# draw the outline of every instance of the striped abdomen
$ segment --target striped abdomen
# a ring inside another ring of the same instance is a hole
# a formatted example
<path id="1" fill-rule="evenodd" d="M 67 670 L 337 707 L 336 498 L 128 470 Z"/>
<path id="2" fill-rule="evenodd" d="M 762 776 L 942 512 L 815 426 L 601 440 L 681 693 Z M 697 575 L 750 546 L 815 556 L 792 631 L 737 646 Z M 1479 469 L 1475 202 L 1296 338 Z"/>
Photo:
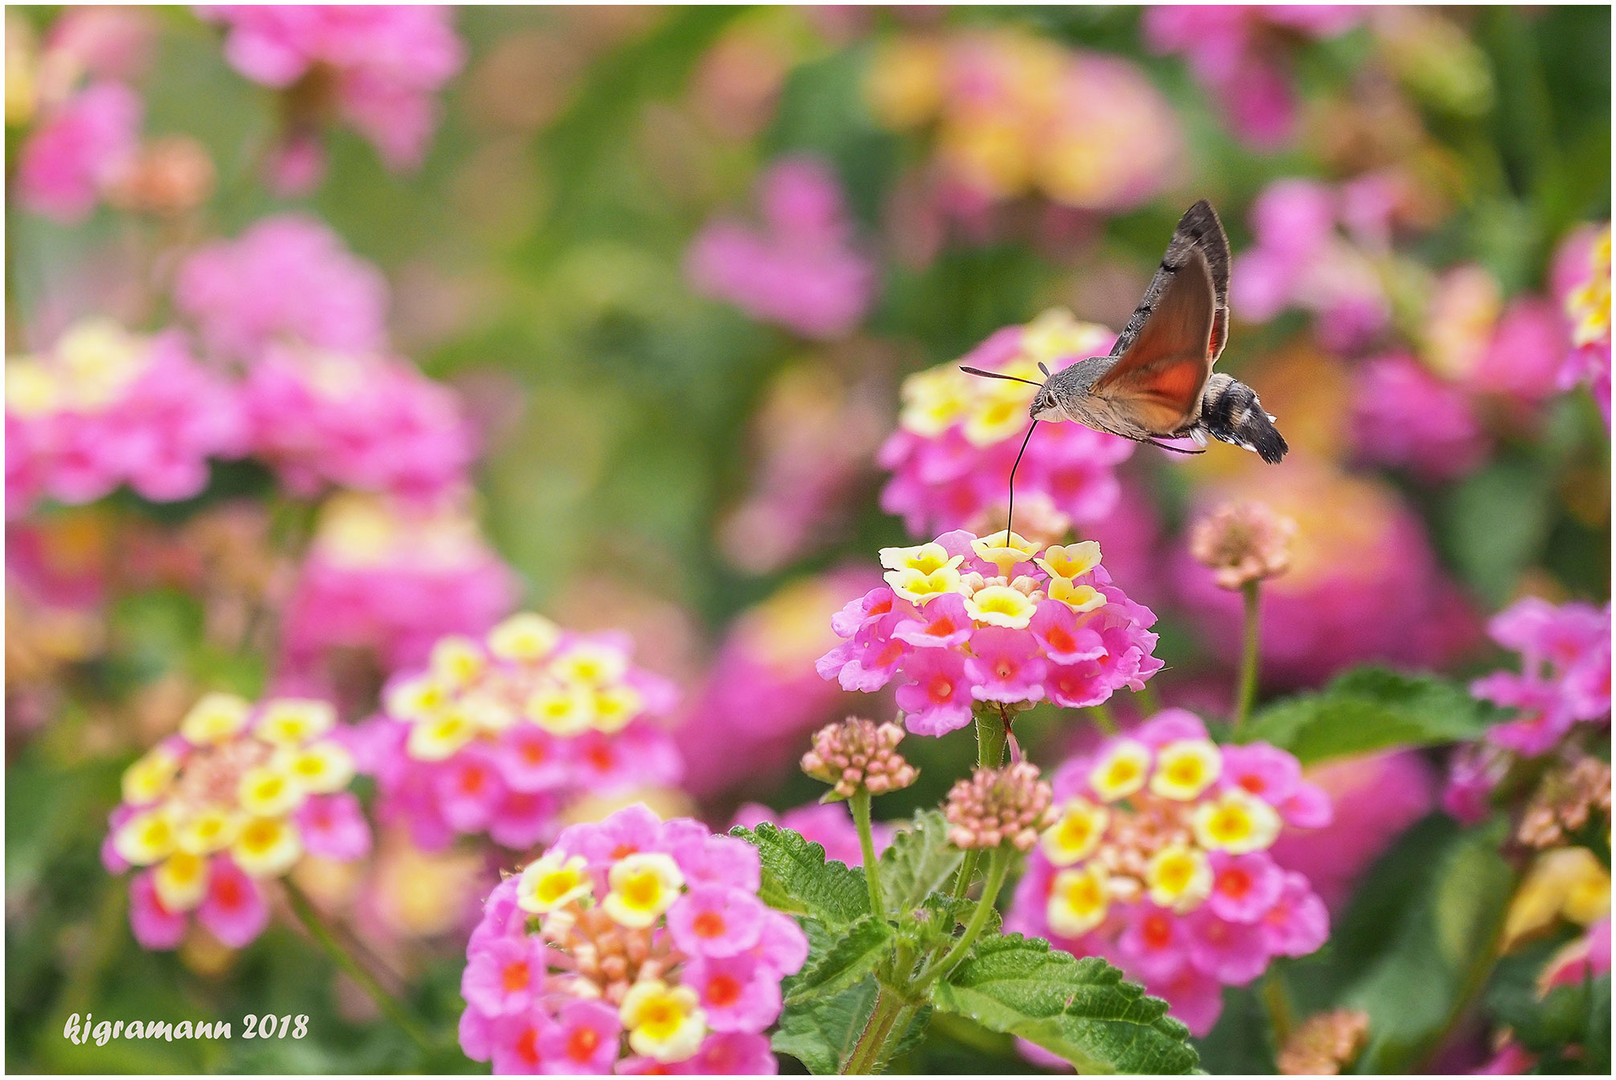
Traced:
<path id="1" fill-rule="evenodd" d="M 1205 432 L 1222 441 L 1256 452 L 1267 463 L 1279 463 L 1288 450 L 1288 445 L 1273 423 L 1275 418 L 1263 409 L 1257 394 L 1252 388 L 1225 374 L 1219 373 L 1211 376 L 1204 390 L 1199 425 Z"/>

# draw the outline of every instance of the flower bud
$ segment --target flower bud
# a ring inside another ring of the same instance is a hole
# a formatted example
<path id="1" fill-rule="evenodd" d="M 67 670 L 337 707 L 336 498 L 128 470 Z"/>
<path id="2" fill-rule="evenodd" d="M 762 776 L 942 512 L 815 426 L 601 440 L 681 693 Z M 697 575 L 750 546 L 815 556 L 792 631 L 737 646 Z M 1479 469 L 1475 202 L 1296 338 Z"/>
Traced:
<path id="1" fill-rule="evenodd" d="M 1276 514 L 1261 503 L 1225 504 L 1196 523 L 1190 535 L 1190 551 L 1197 561 L 1214 570 L 1217 584 L 1224 589 L 1238 590 L 1247 584 L 1284 573 L 1290 566 L 1290 543 L 1297 530 L 1295 520 Z"/>
<path id="2" fill-rule="evenodd" d="M 950 828 L 949 841 L 961 849 L 992 848 L 1007 844 L 1024 853 L 1037 843 L 1040 833 L 1054 822 L 1052 787 L 1039 779 L 1039 770 L 1029 762 L 1019 762 L 1001 770 L 977 768 L 970 779 L 959 780 L 949 793 L 944 810 Z"/>
<path id="3" fill-rule="evenodd" d="M 1292 1033 L 1279 1053 L 1277 1062 L 1280 1073 L 1288 1075 L 1337 1075 L 1355 1060 L 1367 1041 L 1370 1017 L 1364 1011 L 1344 1009 L 1317 1014 L 1310 1018 Z"/>
<path id="4" fill-rule="evenodd" d="M 861 787 L 876 796 L 902 789 L 913 784 L 919 773 L 895 749 L 906 733 L 901 726 L 889 722 L 878 725 L 869 720 L 849 717 L 845 722 L 825 726 L 814 736 L 813 747 L 802 759 L 801 767 L 807 775 L 832 785 L 833 790 L 826 800 L 851 798 Z"/>

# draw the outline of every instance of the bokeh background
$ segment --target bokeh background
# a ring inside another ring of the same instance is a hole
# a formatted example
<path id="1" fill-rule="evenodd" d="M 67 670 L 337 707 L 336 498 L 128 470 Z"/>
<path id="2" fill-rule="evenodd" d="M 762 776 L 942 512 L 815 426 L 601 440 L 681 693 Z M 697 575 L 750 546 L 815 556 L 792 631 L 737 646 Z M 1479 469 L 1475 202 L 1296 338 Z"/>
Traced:
<path id="1" fill-rule="evenodd" d="M 6 1054 L 11 1071 L 473 1069 L 457 1052 L 420 1059 L 307 940 L 281 923 L 239 955 L 199 935 L 170 955 L 140 950 L 125 926 L 125 886 L 97 861 L 122 768 L 167 733 L 203 689 L 322 693 L 361 719 L 389 674 L 419 664 L 439 634 L 478 631 L 520 606 L 580 629 L 628 629 L 641 662 L 683 689 L 672 733 L 685 758 L 685 782 L 639 795 L 723 827 L 749 801 L 785 811 L 819 794 L 793 765 L 818 722 L 893 706 L 843 693 L 814 674 L 833 612 L 876 577 L 875 549 L 1002 512 L 994 496 L 905 498 L 889 470 L 904 378 L 961 356 L 996 330 L 1058 307 L 1114 331 L 1127 321 L 1182 210 L 1199 197 L 1217 206 L 1234 248 L 1233 335 L 1219 367 L 1256 386 L 1293 448 L 1279 468 L 1222 444 L 1193 460 L 1142 447 L 1051 482 L 1071 526 L 1101 541 L 1113 576 L 1160 617 L 1158 698 L 1222 714 L 1232 689 L 1237 607 L 1186 554 L 1185 523 L 1226 498 L 1259 498 L 1299 522 L 1293 569 L 1272 584 L 1264 614 L 1264 696 L 1281 695 L 1368 659 L 1465 676 L 1497 664 L 1485 617 L 1522 595 L 1604 602 L 1610 594 L 1608 287 L 1611 63 L 1609 7 L 1334 9 L 465 7 L 443 17 L 449 43 L 378 37 L 417 78 L 387 110 L 305 78 L 289 88 L 246 76 L 220 22 L 177 8 L 104 11 L 17 7 L 7 9 L 6 416 L 13 441 L 13 359 L 47 353 L 79 320 L 100 315 L 142 335 L 178 326 L 204 358 L 240 372 L 261 360 L 229 335 L 296 325 L 400 358 L 408 371 L 344 368 L 332 397 L 360 415 L 420 374 L 444 389 L 473 438 L 438 438 L 426 403 L 397 485 L 279 446 L 212 463 L 204 485 L 171 498 L 129 489 L 31 493 L 8 445 L 6 673 Z M 467 918 L 493 865 L 481 849 L 422 855 L 402 832 L 384 832 L 371 859 L 305 883 L 410 981 L 416 1006 L 452 1033 Z M 1439 761 L 1414 755 L 1397 765 L 1409 806 L 1373 829 L 1357 874 L 1338 884 L 1344 934 L 1297 981 L 1321 1001 L 1366 971 L 1399 924 L 1399 884 L 1457 829 L 1434 811 Z M 67 1045 L 60 1024 L 74 1010 L 119 1017 L 310 1013 L 304 1042 Z M 908 1064 L 935 1071 L 1029 1069 L 1000 1038 L 941 1026 Z M 923 781 L 878 809 L 891 818 L 936 801 L 975 751 L 964 735 L 914 748 Z M 1244 990 L 1202 1048 L 1208 1070 L 1269 1070 Z M 1604 368 L 1586 357 L 1573 303 L 1605 228 Z M 1017 727 L 1034 759 L 1058 761 L 1079 725 L 1045 706 Z M 96 87 L 124 94 L 86 114 L 31 168 L 28 148 Z M 282 229 L 252 268 L 234 245 L 268 223 Z M 1456 1033 L 1453 1066 L 1479 1061 L 1484 1028 Z M 243 261 L 195 269 L 194 257 L 223 243 Z"/>

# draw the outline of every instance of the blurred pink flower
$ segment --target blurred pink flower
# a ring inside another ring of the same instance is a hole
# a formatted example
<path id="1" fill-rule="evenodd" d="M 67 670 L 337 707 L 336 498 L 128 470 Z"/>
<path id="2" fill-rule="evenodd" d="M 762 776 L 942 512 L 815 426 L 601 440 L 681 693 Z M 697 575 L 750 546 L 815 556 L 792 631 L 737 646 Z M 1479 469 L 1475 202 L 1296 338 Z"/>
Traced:
<path id="1" fill-rule="evenodd" d="M 873 264 L 853 246 L 853 226 L 834 175 L 822 162 L 801 156 L 778 161 L 760 177 L 757 196 L 763 227 L 759 230 L 724 218 L 710 221 L 692 243 L 686 257 L 686 274 L 696 288 L 706 295 L 732 302 L 754 318 L 784 326 L 807 338 L 830 339 L 845 336 L 857 326 L 871 302 L 876 285 Z"/>
<path id="2" fill-rule="evenodd" d="M 1553 292 L 1570 325 L 1571 345 L 1557 375 L 1557 387 L 1562 390 L 1586 383 L 1609 428 L 1611 416 L 1611 229 L 1608 223 L 1601 228 L 1584 226 L 1562 241 L 1551 270 Z"/>
<path id="3" fill-rule="evenodd" d="M 1298 523 L 1289 572 L 1264 584 L 1260 626 L 1263 678 L 1276 686 L 1299 686 L 1317 682 L 1346 667 L 1372 660 L 1390 660 L 1404 666 L 1443 665 L 1471 646 L 1479 636 L 1478 621 L 1456 586 L 1445 577 L 1418 518 L 1385 486 L 1363 477 L 1353 477 L 1299 464 L 1280 478 L 1265 472 L 1260 483 L 1204 493 L 1205 505 L 1215 505 L 1223 496 L 1256 497 Z M 1232 664 L 1238 657 L 1239 596 L 1218 588 L 1206 569 L 1181 552 L 1174 564 L 1182 602 L 1200 625 L 1208 648 Z"/>
<path id="4" fill-rule="evenodd" d="M 1172 1014 L 1201 1036 L 1212 1028 L 1220 1011 L 1222 985 L 1246 985 L 1261 975 L 1275 956 L 1302 956 L 1317 950 L 1329 935 L 1329 915 L 1304 874 L 1281 868 L 1273 846 L 1294 828 L 1330 825 L 1330 798 L 1301 775 L 1295 757 L 1263 743 L 1220 747 L 1211 742 L 1200 719 L 1185 710 L 1169 708 L 1129 733 L 1103 741 L 1093 753 L 1068 760 L 1052 775 L 1057 818 L 1032 852 L 1005 919 L 1005 929 L 1042 937 L 1077 956 L 1101 955 L 1172 1005 Z"/>
<path id="5" fill-rule="evenodd" d="M 1496 642 L 1521 654 L 1521 673 L 1500 671 L 1473 682 L 1470 689 L 1477 698 L 1525 713 L 1519 718 L 1493 727 L 1485 737 L 1495 745 L 1530 757 L 1544 754 L 1579 722 L 1609 722 L 1611 694 L 1611 608 L 1575 601 L 1556 606 L 1529 596 L 1492 618 L 1487 631 Z"/>
<path id="6" fill-rule="evenodd" d="M 1387 752 L 1326 763 L 1309 769 L 1304 775 L 1328 795 L 1334 808 L 1334 820 L 1322 828 L 1292 830 L 1283 834 L 1269 851 L 1278 866 L 1302 873 L 1332 912 L 1341 911 L 1359 877 L 1402 832 L 1433 809 L 1436 801 L 1436 777 L 1431 766 L 1415 752 Z"/>
<path id="7" fill-rule="evenodd" d="M 97 81 L 43 113 L 17 153 L 16 196 L 20 207 L 64 224 L 73 224 L 87 217 L 104 194 L 133 163 L 138 150 L 143 104 L 133 90 L 118 82 Z"/>
<path id="8" fill-rule="evenodd" d="M 328 94 L 342 118 L 376 146 L 387 165 L 396 171 L 418 167 L 438 117 L 437 92 L 464 64 L 465 48 L 452 29 L 450 8 L 434 5 L 295 5 L 273 6 L 221 5 L 196 8 L 202 18 L 226 24 L 225 57 L 236 70 L 253 81 L 283 91 L 299 86 L 316 96 Z"/>
<path id="9" fill-rule="evenodd" d="M 810 804 L 779 812 L 759 803 L 746 803 L 737 809 L 731 825 L 752 828 L 763 822 L 771 822 L 782 828 L 793 830 L 809 840 L 825 847 L 827 860 L 839 861 L 851 867 L 861 867 L 863 863 L 861 845 L 857 831 L 845 801 L 828 804 Z M 872 822 L 872 836 L 878 857 L 890 844 L 895 831 L 891 826 L 882 822 Z"/>
<path id="10" fill-rule="evenodd" d="M 252 362 L 271 343 L 299 344 L 342 351 L 369 352 L 386 348 L 387 283 L 376 267 L 348 252 L 340 237 L 320 220 L 301 214 L 284 214 L 261 219 L 234 240 L 219 240 L 196 249 L 179 267 L 174 292 L 176 308 L 195 322 L 210 356 Z"/>
<path id="11" fill-rule="evenodd" d="M 701 799 L 731 787 L 769 784 L 781 772 L 792 767 L 806 745 L 808 732 L 834 715 L 850 710 L 849 694 L 815 674 L 814 661 L 838 642 L 829 622 L 847 596 L 872 588 L 880 580 L 873 572 L 846 567 L 788 585 L 758 605 L 740 614 L 730 627 L 700 688 L 695 691 L 672 725 L 674 736 L 686 761 L 684 787 Z"/>
<path id="12" fill-rule="evenodd" d="M 137 338 L 109 321 L 76 323 L 41 358 L 8 358 L 6 366 L 6 479 L 8 520 L 26 512 L 42 497 L 68 504 L 92 503 L 126 483 L 145 499 L 164 503 L 199 495 L 208 482 L 210 458 L 241 456 L 247 448 L 245 419 L 235 389 L 192 358 L 178 331 Z"/>
<path id="13" fill-rule="evenodd" d="M 481 537 L 469 513 L 451 506 L 424 508 L 344 492 L 325 502 L 316 532 L 287 598 L 281 624 L 282 669 L 286 673 L 311 672 L 338 650 L 368 650 L 387 673 L 426 663 L 435 641 L 448 634 L 481 634 L 515 607 L 521 588 L 515 575 Z"/>
<path id="14" fill-rule="evenodd" d="M 1459 387 L 1440 379 L 1407 353 L 1393 353 L 1368 362 L 1357 379 L 1352 415 L 1352 431 L 1357 458 L 1373 464 L 1406 469 L 1429 483 L 1450 480 L 1469 473 L 1483 461 L 1491 445 L 1467 396 Z"/>
<path id="15" fill-rule="evenodd" d="M 1256 243 L 1236 257 L 1231 277 L 1232 306 L 1248 319 L 1264 323 L 1289 307 L 1300 307 L 1314 313 L 1314 330 L 1321 343 L 1332 350 L 1352 351 L 1363 347 L 1389 323 L 1391 310 L 1373 263 L 1365 251 L 1336 231 L 1345 211 L 1343 192 L 1317 181 L 1299 178 L 1285 178 L 1272 182 L 1254 201 L 1248 217 Z"/>
<path id="16" fill-rule="evenodd" d="M 1349 5 L 1195 5 L 1159 5 L 1146 9 L 1141 25 L 1147 46 L 1157 54 L 1184 53 L 1197 78 L 1220 99 L 1234 131 L 1247 142 L 1264 149 L 1277 149 L 1291 138 L 1296 125 L 1296 102 L 1290 78 L 1290 53 L 1301 38 L 1317 40 L 1341 35 L 1359 23 L 1365 11 Z"/>
<path id="17" fill-rule="evenodd" d="M 1063 311 L 1053 310 L 1027 324 L 1000 329 L 956 363 L 945 364 L 911 376 L 904 381 L 899 426 L 878 451 L 877 462 L 894 474 L 880 496 L 883 510 L 902 515 L 911 534 L 928 535 L 959 527 L 985 532 L 1002 526 L 1010 471 L 1030 422 L 1028 411 L 1035 389 L 1022 383 L 971 376 L 957 369 L 960 363 L 1042 381 L 1037 364 L 1043 361 L 1052 371 L 1089 355 L 1105 355 L 1115 336 L 1098 325 L 1079 322 Z M 1069 527 L 1103 520 L 1116 507 L 1121 491 L 1113 468 L 1132 454 L 1133 443 L 1071 423 L 1044 425 L 1034 433 L 1017 476 L 1018 520 L 1031 535 L 1060 535 Z"/>
<path id="18" fill-rule="evenodd" d="M 375 354 L 349 354 L 270 344 L 250 368 L 241 393 L 251 428 L 252 452 L 273 467 L 289 490 L 307 497 L 330 485 L 428 500 L 463 485 L 475 453 L 474 438 L 453 389 L 427 378 L 406 360 Z"/>

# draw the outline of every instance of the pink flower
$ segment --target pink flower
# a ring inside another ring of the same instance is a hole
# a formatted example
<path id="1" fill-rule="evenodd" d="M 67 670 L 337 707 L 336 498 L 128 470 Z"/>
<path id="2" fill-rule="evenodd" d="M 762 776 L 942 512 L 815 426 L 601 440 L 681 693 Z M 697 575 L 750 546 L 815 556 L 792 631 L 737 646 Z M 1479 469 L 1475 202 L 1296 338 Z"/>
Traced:
<path id="1" fill-rule="evenodd" d="M 1490 441 L 1482 429 L 1469 398 L 1458 386 L 1440 380 L 1406 354 L 1394 354 L 1371 361 L 1358 384 L 1353 409 L 1353 437 L 1358 457 L 1367 462 L 1409 470 L 1427 482 L 1447 481 L 1472 471 L 1485 458 Z"/>
<path id="2" fill-rule="evenodd" d="M 1362 11 L 1346 5 L 1320 5 L 1306 8 L 1292 5 L 1210 6 L 1159 5 L 1146 9 L 1142 26 L 1147 45 L 1156 53 L 1184 53 L 1197 78 L 1221 99 L 1232 128 L 1245 140 L 1263 149 L 1275 149 L 1288 141 L 1294 131 L 1296 106 L 1289 76 L 1290 58 L 1286 36 L 1274 31 L 1281 28 L 1317 40 L 1341 35 L 1362 20 Z"/>
<path id="3" fill-rule="evenodd" d="M 1492 727 L 1486 738 L 1493 744 L 1531 758 L 1546 753 L 1578 722 L 1606 721 L 1610 713 L 1611 662 L 1610 609 L 1575 600 L 1557 607 L 1529 596 L 1492 618 L 1487 628 L 1495 641 L 1522 654 L 1522 672 L 1500 671 L 1474 682 L 1470 691 L 1478 698 L 1525 713 L 1521 717 Z"/>
<path id="4" fill-rule="evenodd" d="M 44 114 L 19 151 L 15 189 L 19 206 L 64 224 L 76 223 L 89 215 L 97 203 L 132 164 L 138 149 L 143 107 L 136 93 L 119 82 L 96 81 Z"/>
<path id="5" fill-rule="evenodd" d="M 1100 550 L 1094 542 L 1046 549 L 1016 535 L 1003 547 L 1003 533 L 984 539 L 958 530 L 916 547 L 882 549 L 881 556 L 889 586 L 847 606 L 831 623 L 843 641 L 815 664 L 824 679 L 838 678 L 844 688 L 874 691 L 901 677 L 896 696 L 911 732 L 940 735 L 968 723 L 974 700 L 1023 705 L 1050 696 L 1084 695 L 1087 704 L 1099 703 L 1124 686 L 1136 689 L 1162 665 L 1154 656 L 1153 613 L 1128 599 L 1100 564 Z M 948 631 L 943 637 L 959 640 L 952 648 L 913 644 L 917 630 L 935 625 Z M 1052 657 L 1095 656 L 1072 668 L 1050 664 Z M 1055 612 L 1033 625 L 1041 607 L 1051 604 L 1068 609 L 1070 616 Z M 969 626 L 954 623 L 963 614 Z"/>
<path id="6" fill-rule="evenodd" d="M 130 335 L 111 322 L 93 321 L 73 325 L 44 357 L 7 360 L 6 424 L 7 515 L 12 518 L 28 511 L 40 496 L 69 504 L 92 502 L 127 484 L 143 497 L 156 502 L 180 501 L 199 494 L 208 483 L 211 459 L 239 457 L 245 449 L 246 434 L 242 410 L 232 387 L 193 360 L 178 333 L 168 332 L 147 338 Z"/>
<path id="7" fill-rule="evenodd" d="M 1007 479 L 1029 425 L 1028 412 L 1035 388 L 1019 383 L 969 376 L 950 363 L 907 378 L 903 386 L 899 427 L 878 451 L 877 462 L 893 475 L 881 495 L 882 509 L 903 516 L 911 534 L 968 527 L 982 534 L 1002 525 L 1008 490 Z M 1120 490 L 1113 469 L 1132 454 L 1132 443 L 1076 424 L 1044 424 L 1033 434 L 1017 475 L 1017 521 L 1033 522 L 1050 535 L 1105 519 L 1118 504 Z M 1090 355 L 1107 353 L 1115 336 L 1099 326 L 1077 322 L 1064 312 L 1052 311 L 1025 325 L 1000 330 L 959 361 L 963 364 L 1040 381 L 1039 362 L 1054 370 Z"/>
<path id="8" fill-rule="evenodd" d="M 136 939 L 149 949 L 176 948 L 192 915 L 223 944 L 240 948 L 256 938 L 268 922 L 263 884 L 291 872 L 308 853 L 348 862 L 370 850 L 368 828 L 347 788 L 358 766 L 343 737 L 333 733 L 335 709 L 324 700 L 272 698 L 256 704 L 226 693 L 204 695 L 181 721 L 179 732 L 153 747 L 126 769 L 121 782 L 123 801 L 109 817 L 109 835 L 103 860 L 112 873 L 143 867 L 130 883 L 130 920 Z"/>
<path id="9" fill-rule="evenodd" d="M 454 390 L 427 378 L 405 360 L 370 354 L 349 355 L 269 344 L 249 370 L 242 392 L 252 432 L 253 453 L 267 461 L 293 493 L 309 497 L 332 485 L 426 501 L 464 484 L 475 453 L 474 437 Z"/>
<path id="10" fill-rule="evenodd" d="M 468 512 L 455 502 L 423 508 L 399 501 L 345 494 L 330 498 L 322 509 L 309 550 L 294 579 L 282 618 L 282 672 L 292 674 L 317 672 L 334 659 L 361 650 L 372 655 L 388 673 L 425 663 L 436 640 L 449 634 L 482 634 L 513 607 L 520 587 L 514 575 L 480 535 Z"/>
<path id="11" fill-rule="evenodd" d="M 1261 975 L 1274 955 L 1300 955 L 1321 945 L 1329 927 L 1324 907 L 1304 876 L 1282 869 L 1272 853 L 1277 840 L 1293 830 L 1282 808 L 1314 785 L 1300 780 L 1296 759 L 1265 743 L 1221 747 L 1211 742 L 1201 719 L 1183 709 L 1162 711 L 1127 735 L 1106 739 L 1091 754 L 1067 760 L 1054 774 L 1055 818 L 1031 853 L 1005 920 L 1006 929 L 1042 937 L 1075 955 L 1102 955 L 1172 1003 L 1174 1014 L 1200 1035 L 1211 1029 L 1220 1009 L 1218 987 L 1246 984 Z"/>
<path id="12" fill-rule="evenodd" d="M 841 862 L 851 867 L 862 867 L 862 851 L 857 832 L 847 806 L 838 803 L 824 804 L 812 803 L 780 813 L 760 804 L 746 803 L 738 809 L 731 824 L 752 828 L 762 822 L 772 822 L 783 828 L 797 832 L 806 839 L 824 847 L 827 859 Z M 881 822 L 872 822 L 872 830 L 875 849 L 878 855 L 890 845 L 893 833 L 892 827 Z"/>
<path id="13" fill-rule="evenodd" d="M 543 1061 L 542 1070 L 547 1073 L 564 1074 L 589 1073 L 600 1074 L 609 1073 L 617 1055 L 621 1026 L 616 1009 L 605 1003 L 597 1001 L 575 1000 L 562 1005 L 558 1011 L 558 1022 L 544 1031 L 540 1037 L 539 1050 Z"/>
<path id="14" fill-rule="evenodd" d="M 781 979 L 799 970 L 807 957 L 808 940 L 792 918 L 764 907 L 757 897 L 762 865 L 755 849 L 733 838 L 715 836 L 693 819 L 662 821 L 640 804 L 593 823 L 570 825 L 542 856 L 496 889 L 468 943 L 460 1045 L 473 1060 L 492 1060 L 495 1069 L 560 1073 L 774 1071 L 765 1033 L 781 1012 Z"/>
<path id="15" fill-rule="evenodd" d="M 788 584 L 737 617 L 726 632 L 702 682 L 671 724 L 675 741 L 686 760 L 685 788 L 700 798 L 745 785 L 760 789 L 795 762 L 811 729 L 854 708 L 850 694 L 816 676 L 812 662 L 838 641 L 826 624 L 849 593 L 865 590 L 879 579 L 871 569 L 847 566 Z M 712 747 L 721 745 L 730 752 L 714 754 Z"/>
<path id="16" fill-rule="evenodd" d="M 418 167 L 437 119 L 436 93 L 463 66 L 465 49 L 450 26 L 451 11 L 441 6 L 377 5 L 286 6 L 270 7 L 224 5 L 199 8 L 202 17 L 226 24 L 225 57 L 245 77 L 272 88 L 289 90 L 300 84 L 311 95 L 331 99 L 342 118 L 375 145 L 390 169 L 403 170 Z"/>
<path id="17" fill-rule="evenodd" d="M 211 356 L 253 362 L 270 343 L 298 344 L 346 352 L 369 353 L 385 349 L 388 290 L 385 279 L 375 267 L 347 251 L 340 237 L 322 222 L 302 214 L 285 214 L 261 219 L 233 241 L 217 241 L 197 249 L 179 266 L 174 295 L 177 308 L 195 322 Z"/>
<path id="18" fill-rule="evenodd" d="M 724 219 L 710 222 L 693 242 L 686 259 L 686 274 L 702 293 L 736 304 L 754 318 L 782 325 L 808 338 L 831 339 L 847 335 L 861 319 L 874 293 L 874 267 L 853 247 L 853 227 L 843 205 L 841 193 L 830 170 L 813 158 L 788 158 L 774 164 L 759 180 L 758 200 L 765 226 L 761 232 Z"/>
<path id="19" fill-rule="evenodd" d="M 1609 428 L 1611 412 L 1611 230 L 1608 222 L 1602 227 L 1583 225 L 1564 240 L 1557 251 L 1551 271 L 1553 292 L 1569 323 L 1571 346 L 1558 372 L 1557 387 L 1563 390 L 1586 383 Z"/>
<path id="20" fill-rule="evenodd" d="M 1328 762 L 1308 770 L 1308 780 L 1326 792 L 1333 807 L 1335 820 L 1319 829 L 1286 831 L 1270 850 L 1275 862 L 1286 869 L 1302 873 L 1330 909 L 1338 912 L 1345 905 L 1359 876 L 1406 829 L 1433 809 L 1435 798 L 1435 779 L 1432 769 L 1416 752 L 1391 752 Z"/>
<path id="21" fill-rule="evenodd" d="M 447 846 L 457 834 L 486 834 L 497 843 L 521 849 L 555 836 L 560 813 L 586 793 L 614 794 L 632 786 L 675 783 L 682 763 L 658 720 L 672 710 L 674 693 L 670 683 L 631 664 L 631 643 L 623 634 L 569 634 L 536 614 L 510 616 L 478 639 L 448 635 L 433 648 L 427 670 L 396 674 L 385 691 L 386 714 L 367 726 L 373 741 L 381 818 L 406 822 L 418 845 L 433 850 Z M 653 827 L 645 824 L 640 839 L 628 835 L 612 843 L 640 845 Z M 628 828 L 634 815 L 618 815 L 616 828 Z M 506 783 L 514 775 L 521 787 Z"/>

